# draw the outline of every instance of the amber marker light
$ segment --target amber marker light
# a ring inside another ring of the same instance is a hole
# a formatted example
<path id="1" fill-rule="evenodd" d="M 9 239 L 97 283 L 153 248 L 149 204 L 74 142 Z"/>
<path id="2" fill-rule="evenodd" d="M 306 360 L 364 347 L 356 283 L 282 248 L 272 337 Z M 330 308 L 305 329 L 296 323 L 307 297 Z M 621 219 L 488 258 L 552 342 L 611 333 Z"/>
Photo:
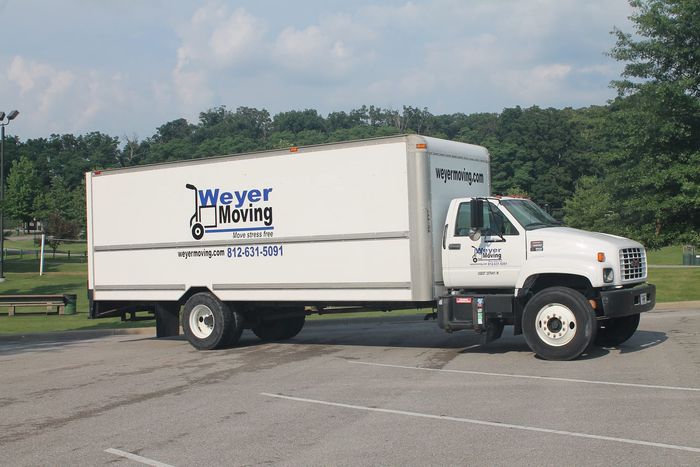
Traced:
<path id="1" fill-rule="evenodd" d="M 604 262 L 606 258 L 605 257 L 605 253 L 603 252 L 598 252 L 597 255 L 597 261 L 602 263 L 603 262 Z"/>
<path id="2" fill-rule="evenodd" d="M 417 143 L 416 146 L 417 149 L 427 149 L 427 144 L 423 143 Z"/>
<path id="3" fill-rule="evenodd" d="M 297 147 L 291 147 L 290 150 L 291 153 L 297 153 L 299 150 L 299 148 Z"/>

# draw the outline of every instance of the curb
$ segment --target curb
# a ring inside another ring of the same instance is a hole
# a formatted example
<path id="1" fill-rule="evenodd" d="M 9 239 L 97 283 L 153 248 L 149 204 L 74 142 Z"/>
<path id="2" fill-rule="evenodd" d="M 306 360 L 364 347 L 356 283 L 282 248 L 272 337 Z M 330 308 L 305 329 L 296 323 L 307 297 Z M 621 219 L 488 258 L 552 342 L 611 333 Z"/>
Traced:
<path id="1" fill-rule="evenodd" d="M 657 303 L 654 309 L 649 312 L 651 313 L 658 312 L 677 311 L 693 309 L 700 309 L 700 301 L 682 301 L 680 302 L 671 302 Z"/>
<path id="2" fill-rule="evenodd" d="M 43 341 L 57 341 L 87 340 L 91 339 L 116 335 L 151 335 L 155 338 L 155 327 L 146 327 L 142 328 L 134 328 L 81 330 L 59 331 L 44 333 L 14 334 L 12 335 L 0 335 L 0 344 L 25 343 Z"/>

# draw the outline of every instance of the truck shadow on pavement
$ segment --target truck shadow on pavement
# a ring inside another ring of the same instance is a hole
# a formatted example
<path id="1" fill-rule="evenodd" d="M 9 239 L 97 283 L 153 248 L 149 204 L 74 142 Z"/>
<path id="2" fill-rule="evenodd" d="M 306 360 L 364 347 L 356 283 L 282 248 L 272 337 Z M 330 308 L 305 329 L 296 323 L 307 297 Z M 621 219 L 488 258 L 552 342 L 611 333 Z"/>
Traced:
<path id="1" fill-rule="evenodd" d="M 428 331 L 414 328 L 407 332 L 398 332 L 397 328 L 389 329 L 385 326 L 346 326 L 341 329 L 332 330 L 318 327 L 305 328 L 296 338 L 285 341 L 261 341 L 249 331 L 245 331 L 240 341 L 232 350 L 256 347 L 271 343 L 287 345 L 316 345 L 330 347 L 337 346 L 384 347 L 388 350 L 395 348 L 418 348 L 442 350 L 450 350 L 452 355 L 483 354 L 498 355 L 512 352 L 532 353 L 523 336 L 513 336 L 512 329 L 507 328 L 502 338 L 484 345 L 479 335 L 472 333 L 461 333 L 447 334 L 440 331 Z M 80 333 L 73 333 L 43 338 L 21 337 L 0 340 L 0 356 L 8 356 L 27 353 L 55 352 L 63 347 L 88 347 L 93 344 L 90 340 L 111 335 L 107 330 L 103 336 L 92 334 L 81 339 Z M 661 344 L 669 338 L 664 332 L 639 330 L 628 341 L 616 347 L 592 347 L 579 357 L 580 360 L 599 358 L 614 352 L 621 354 L 632 353 L 649 349 Z M 180 341 L 184 345 L 190 346 L 183 335 L 165 338 L 128 336 L 119 342 L 126 345 L 140 341 Z"/>
<path id="2" fill-rule="evenodd" d="M 305 329 L 296 337 L 288 341 L 276 341 L 277 344 L 323 345 L 384 347 L 389 348 L 421 348 L 447 350 L 455 350 L 454 354 L 489 354 L 494 355 L 515 352 L 532 353 L 523 336 L 514 336 L 511 328 L 505 330 L 502 338 L 486 344 L 482 343 L 481 336 L 474 333 L 463 333 L 445 334 L 440 331 L 415 333 L 416 332 L 398 333 L 387 333 L 384 329 L 358 328 L 328 335 L 317 329 Z M 616 347 L 606 347 L 592 346 L 577 359 L 583 360 L 598 358 L 614 352 L 622 354 L 639 352 L 656 346 L 668 340 L 665 332 L 639 330 L 632 338 Z M 247 347 L 261 342 L 251 335 L 244 334 L 240 344 Z"/>

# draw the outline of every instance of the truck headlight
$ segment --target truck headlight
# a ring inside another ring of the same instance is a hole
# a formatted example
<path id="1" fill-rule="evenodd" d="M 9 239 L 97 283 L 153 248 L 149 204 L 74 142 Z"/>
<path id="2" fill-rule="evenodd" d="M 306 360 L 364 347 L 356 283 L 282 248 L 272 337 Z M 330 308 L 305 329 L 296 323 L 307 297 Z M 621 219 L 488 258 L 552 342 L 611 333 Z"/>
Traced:
<path id="1" fill-rule="evenodd" d="M 603 279 L 605 283 L 612 283 L 614 280 L 614 272 L 612 268 L 604 268 L 603 271 Z"/>

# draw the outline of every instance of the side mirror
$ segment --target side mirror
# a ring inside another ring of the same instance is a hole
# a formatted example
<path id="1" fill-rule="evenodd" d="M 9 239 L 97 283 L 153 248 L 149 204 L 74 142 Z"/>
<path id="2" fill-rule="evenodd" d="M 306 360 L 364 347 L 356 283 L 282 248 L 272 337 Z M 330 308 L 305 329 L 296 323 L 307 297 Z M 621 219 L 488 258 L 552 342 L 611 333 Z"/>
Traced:
<path id="1" fill-rule="evenodd" d="M 478 241 L 481 236 L 481 231 L 484 227 L 483 204 L 483 199 L 474 198 L 470 202 L 470 213 L 471 219 L 470 218 L 471 227 L 469 238 L 473 241 Z"/>
<path id="2" fill-rule="evenodd" d="M 470 200 L 471 220 L 470 218 L 471 228 L 476 230 L 480 230 L 484 227 L 483 204 L 483 199 L 477 199 L 479 198 Z"/>

